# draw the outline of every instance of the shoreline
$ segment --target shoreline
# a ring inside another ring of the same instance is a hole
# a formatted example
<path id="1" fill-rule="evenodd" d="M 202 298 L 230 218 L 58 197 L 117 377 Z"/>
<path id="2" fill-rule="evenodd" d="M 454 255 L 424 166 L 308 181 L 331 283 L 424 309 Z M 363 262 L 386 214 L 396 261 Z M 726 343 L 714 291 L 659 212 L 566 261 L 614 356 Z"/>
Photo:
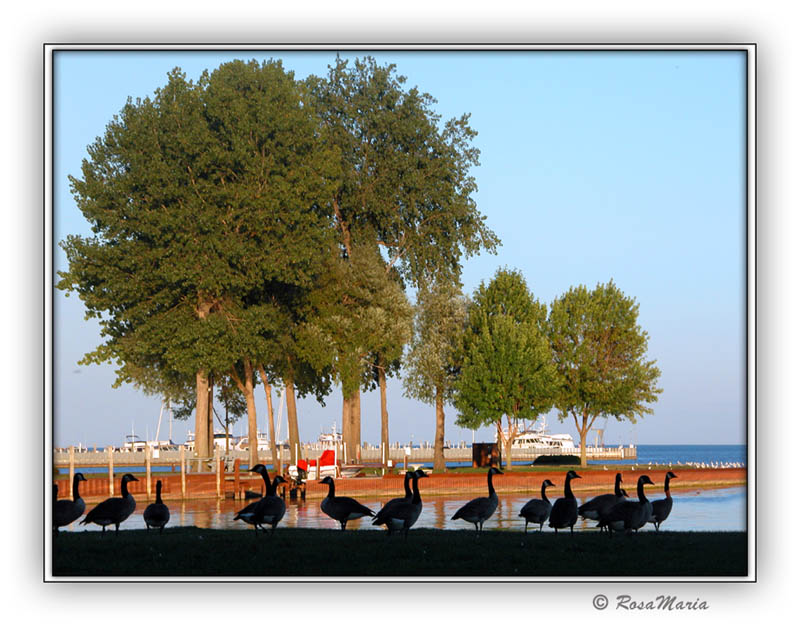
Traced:
<path id="1" fill-rule="evenodd" d="M 747 468 L 703 468 L 658 466 L 648 467 L 596 469 L 591 467 L 575 469 L 582 478 L 572 482 L 572 489 L 577 494 L 592 492 L 604 493 L 613 491 L 614 477 L 619 470 L 623 475 L 623 486 L 631 497 L 635 498 L 636 481 L 641 474 L 648 474 L 655 484 L 647 490 L 648 495 L 659 498 L 663 491 L 664 473 L 670 469 L 678 475 L 671 484 L 672 490 L 676 492 L 698 488 L 721 488 L 747 485 Z M 129 484 L 130 491 L 139 502 L 154 501 L 156 480 L 162 480 L 162 497 L 164 501 L 233 498 L 234 481 L 232 474 L 226 474 L 221 486 L 222 497 L 217 495 L 217 477 L 211 473 L 191 473 L 186 475 L 186 496 L 181 496 L 181 473 L 151 473 L 151 496 L 148 498 L 145 478 Z M 494 477 L 493 486 L 498 494 L 540 493 L 542 481 L 547 477 L 557 485 L 548 492 L 551 497 L 559 497 L 563 490 L 565 466 L 524 471 L 509 471 Z M 419 483 L 421 491 L 429 496 L 471 494 L 482 495 L 487 491 L 486 473 L 445 472 L 430 475 Z M 393 474 L 384 476 L 347 478 L 336 479 L 336 494 L 356 497 L 393 497 L 403 493 L 403 475 Z M 90 475 L 80 486 L 81 497 L 89 504 L 99 502 L 109 497 L 108 477 Z M 245 472 L 240 475 L 239 488 L 251 492 L 255 498 L 264 491 L 263 479 Z M 306 500 L 320 500 L 327 495 L 328 487 L 311 478 L 306 484 Z M 67 498 L 70 479 L 66 476 L 53 481 L 59 488 L 59 499 Z M 119 496 L 119 477 L 115 475 L 114 495 Z"/>

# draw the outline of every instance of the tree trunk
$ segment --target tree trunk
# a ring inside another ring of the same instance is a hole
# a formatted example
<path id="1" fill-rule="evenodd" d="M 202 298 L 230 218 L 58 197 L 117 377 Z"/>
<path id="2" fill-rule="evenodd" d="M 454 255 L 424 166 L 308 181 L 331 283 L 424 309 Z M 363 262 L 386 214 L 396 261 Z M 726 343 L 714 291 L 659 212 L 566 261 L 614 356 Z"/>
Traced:
<path id="1" fill-rule="evenodd" d="M 352 435 L 355 443 L 353 455 L 357 463 L 361 462 L 360 448 L 361 440 L 361 413 L 360 390 L 357 389 L 354 394 L 351 406 Z"/>
<path id="2" fill-rule="evenodd" d="M 289 438 L 290 456 L 291 464 L 296 465 L 298 460 L 299 452 L 299 433 L 296 404 L 295 393 L 293 383 L 293 379 L 290 375 L 285 378 L 286 389 L 287 415 Z"/>
<path id="3" fill-rule="evenodd" d="M 259 370 L 265 390 L 267 405 L 270 449 L 272 460 L 273 470 L 279 474 L 281 471 L 280 462 L 277 453 L 274 418 L 271 391 L 271 386 L 268 381 L 263 365 L 259 365 Z"/>
<path id="4" fill-rule="evenodd" d="M 378 372 L 380 392 L 381 416 L 381 445 L 383 450 L 388 450 L 389 440 L 389 427 L 386 392 L 386 379 L 385 370 L 383 367 L 379 367 Z"/>
<path id="5" fill-rule="evenodd" d="M 215 452 L 216 444 L 214 437 L 213 412 L 213 394 L 214 382 L 213 375 L 208 376 L 208 402 L 207 407 L 208 415 L 206 424 L 207 426 L 208 456 L 213 456 Z"/>
<path id="6" fill-rule="evenodd" d="M 208 416 L 208 379 L 204 371 L 198 371 L 196 374 L 196 412 L 195 435 L 195 457 L 200 458 L 209 458 L 209 453 L 207 436 L 208 428 L 207 424 Z"/>
<path id="7" fill-rule="evenodd" d="M 347 458 L 351 451 L 350 446 L 351 421 L 350 418 L 350 399 L 345 395 L 343 390 L 342 409 L 342 443 L 344 444 L 342 452 L 344 463 L 349 463 L 349 459 Z"/>
<path id="8" fill-rule="evenodd" d="M 254 372 L 252 364 L 249 359 L 244 359 L 245 376 L 244 385 L 244 392 L 246 401 L 248 418 L 248 459 L 249 467 L 251 468 L 258 464 L 258 444 L 257 421 L 254 393 Z"/>
<path id="9" fill-rule="evenodd" d="M 436 419 L 434 445 L 434 456 L 433 471 L 437 473 L 444 472 L 446 467 L 444 452 L 444 435 L 445 419 L 443 395 L 440 387 L 437 386 L 435 403 L 436 409 Z"/>

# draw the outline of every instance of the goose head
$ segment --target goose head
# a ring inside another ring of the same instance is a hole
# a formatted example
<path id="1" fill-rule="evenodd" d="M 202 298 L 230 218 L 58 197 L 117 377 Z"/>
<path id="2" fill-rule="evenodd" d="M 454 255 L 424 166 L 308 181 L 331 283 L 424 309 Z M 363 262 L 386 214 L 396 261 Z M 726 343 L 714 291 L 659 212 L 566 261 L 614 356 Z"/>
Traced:
<path id="1" fill-rule="evenodd" d="M 267 471 L 266 467 L 263 464 L 259 463 L 248 469 L 251 472 L 258 473 L 263 475 Z"/>
<path id="2" fill-rule="evenodd" d="M 638 482 L 643 485 L 648 484 L 652 485 L 654 484 L 652 480 L 646 475 L 641 475 Z"/>
<path id="3" fill-rule="evenodd" d="M 287 483 L 287 481 L 280 475 L 276 475 L 274 479 L 275 486 L 276 485 L 283 483 Z"/>
<path id="4" fill-rule="evenodd" d="M 134 482 L 138 482 L 138 479 L 130 473 L 127 473 L 123 475 L 122 479 L 122 483 Z"/>
<path id="5" fill-rule="evenodd" d="M 672 472 L 673 471 L 668 471 L 667 474 L 667 476 L 671 479 L 677 478 L 677 475 Z"/>
<path id="6" fill-rule="evenodd" d="M 580 479 L 581 477 L 573 470 L 569 470 L 566 475 L 566 478 L 570 480 L 576 478 Z"/>
<path id="7" fill-rule="evenodd" d="M 333 477 L 327 476 L 318 482 L 321 484 L 331 485 L 334 482 L 332 478 Z"/>
<path id="8" fill-rule="evenodd" d="M 414 471 L 414 475 L 415 475 L 419 478 L 424 478 L 428 477 L 428 476 L 422 468 L 418 468 L 418 469 Z"/>
<path id="9" fill-rule="evenodd" d="M 80 472 L 79 472 L 74 475 L 74 479 L 80 481 L 87 481 L 87 480 L 84 475 Z"/>
<path id="10" fill-rule="evenodd" d="M 556 486 L 553 482 L 548 479 L 545 479 L 543 482 L 542 486 L 545 487 L 554 487 Z"/>

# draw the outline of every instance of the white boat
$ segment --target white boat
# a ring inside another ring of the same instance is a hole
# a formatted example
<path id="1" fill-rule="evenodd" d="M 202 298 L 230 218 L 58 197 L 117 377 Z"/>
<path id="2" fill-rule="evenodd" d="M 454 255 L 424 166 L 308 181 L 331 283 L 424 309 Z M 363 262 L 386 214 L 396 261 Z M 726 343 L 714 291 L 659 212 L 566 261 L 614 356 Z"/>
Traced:
<path id="1" fill-rule="evenodd" d="M 319 435 L 318 442 L 323 444 L 330 445 L 334 445 L 342 443 L 342 434 L 337 432 L 336 423 L 334 422 L 331 429 L 331 433 L 324 433 L 324 432 Z"/>
<path id="2" fill-rule="evenodd" d="M 550 450 L 571 449 L 576 447 L 572 436 L 566 433 L 550 434 L 547 430 L 546 421 L 543 417 L 541 426 L 537 429 L 524 430 L 517 435 L 512 445 L 512 449 L 546 449 Z"/>
<path id="3" fill-rule="evenodd" d="M 127 435 L 125 441 L 120 448 L 120 451 L 125 452 L 144 452 L 148 446 L 153 450 L 176 450 L 178 445 L 170 440 L 163 441 L 153 440 L 144 441 L 135 435 Z"/>

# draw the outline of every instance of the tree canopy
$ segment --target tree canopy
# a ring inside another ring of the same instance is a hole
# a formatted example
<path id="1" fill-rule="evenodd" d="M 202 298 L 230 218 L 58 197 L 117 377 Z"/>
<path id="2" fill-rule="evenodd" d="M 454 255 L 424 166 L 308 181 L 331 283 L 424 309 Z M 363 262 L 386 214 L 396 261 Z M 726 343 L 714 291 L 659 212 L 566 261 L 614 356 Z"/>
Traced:
<path id="1" fill-rule="evenodd" d="M 637 418 L 653 412 L 647 403 L 654 403 L 662 390 L 656 386 L 660 373 L 653 360 L 647 360 L 648 334 L 638 324 L 638 305 L 633 298 L 628 297 L 610 280 L 590 291 L 583 285 L 572 288 L 553 302 L 549 317 L 549 332 L 555 365 L 559 375 L 558 389 L 555 402 L 561 420 L 572 415 L 581 440 L 581 462 L 586 464 L 586 436 L 598 416 L 612 416 L 619 420 L 627 419 L 635 423 Z"/>
<path id="2" fill-rule="evenodd" d="M 59 288 L 79 293 L 90 317 L 99 317 L 104 343 L 86 357 L 87 361 L 116 361 L 118 380 L 138 382 L 154 392 L 172 375 L 197 376 L 198 420 L 205 407 L 203 383 L 211 372 L 227 372 L 242 359 L 262 356 L 258 338 L 264 336 L 275 317 L 259 296 L 285 284 L 310 285 L 329 236 L 327 205 L 319 199 L 329 196 L 330 150 L 320 144 L 317 121 L 302 101 L 302 90 L 277 60 L 260 63 L 236 61 L 222 65 L 193 84 L 177 69 L 169 74 L 167 85 L 155 91 L 153 99 L 130 100 L 91 147 L 82 167 L 82 178 L 69 178 L 79 208 L 92 226 L 93 237 L 70 236 L 63 243 L 70 269 L 60 274 Z"/>
<path id="3" fill-rule="evenodd" d="M 518 432 L 518 421 L 534 419 L 552 407 L 556 374 L 548 341 L 544 328 L 546 321 L 546 307 L 538 302 L 529 291 L 521 272 L 500 269 L 488 286 L 483 284 L 477 289 L 468 311 L 468 328 L 464 337 L 463 360 L 456 385 L 455 405 L 459 412 L 458 424 L 472 429 L 488 425 L 496 425 L 499 441 L 505 444 L 507 467 L 511 465 L 511 446 Z M 501 419 L 506 416 L 507 428 L 503 429 Z"/>

